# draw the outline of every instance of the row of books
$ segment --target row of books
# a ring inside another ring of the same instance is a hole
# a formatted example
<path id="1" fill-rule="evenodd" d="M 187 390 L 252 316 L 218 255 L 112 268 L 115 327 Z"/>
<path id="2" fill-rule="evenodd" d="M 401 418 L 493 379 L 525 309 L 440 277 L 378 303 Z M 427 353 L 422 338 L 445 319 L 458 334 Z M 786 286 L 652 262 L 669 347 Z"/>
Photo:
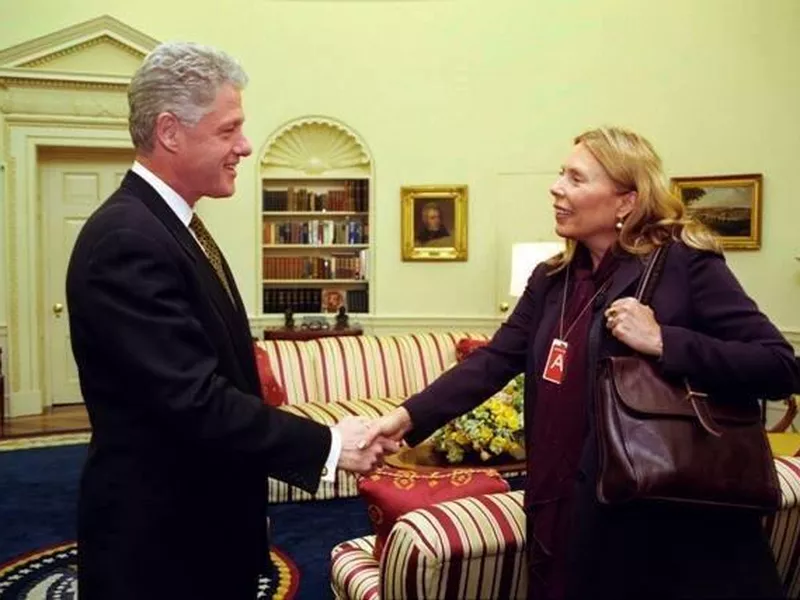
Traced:
<path id="1" fill-rule="evenodd" d="M 356 255 L 351 254 L 324 256 L 263 256 L 263 276 L 265 280 L 296 279 L 345 279 L 360 280 L 366 278 L 367 268 L 367 252 L 363 250 Z"/>
<path id="2" fill-rule="evenodd" d="M 295 313 L 335 313 L 343 305 L 348 312 L 367 313 L 369 308 L 368 290 L 345 290 L 325 288 L 275 288 L 265 287 L 263 291 L 263 312 L 268 314 L 283 313 L 289 308 Z"/>
<path id="3" fill-rule="evenodd" d="M 273 222 L 265 220 L 263 224 L 263 244 L 300 244 L 319 245 L 342 244 L 367 244 L 369 240 L 368 223 L 357 220 L 315 220 L 304 222 L 297 221 L 281 222 Z"/>
<path id="4" fill-rule="evenodd" d="M 368 212 L 369 199 L 368 180 L 347 180 L 341 183 L 344 189 L 331 189 L 324 192 L 318 192 L 312 189 L 288 187 L 288 189 L 264 189 L 262 193 L 262 211 L 329 211 Z"/>

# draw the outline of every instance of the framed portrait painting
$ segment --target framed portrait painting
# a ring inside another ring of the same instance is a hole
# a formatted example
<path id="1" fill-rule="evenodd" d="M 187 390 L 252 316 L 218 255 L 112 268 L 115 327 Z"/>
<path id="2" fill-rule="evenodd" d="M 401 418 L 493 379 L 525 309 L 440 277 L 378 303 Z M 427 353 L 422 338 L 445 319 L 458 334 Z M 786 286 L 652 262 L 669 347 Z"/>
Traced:
<path id="1" fill-rule="evenodd" d="M 734 175 L 695 177 L 677 177 L 671 179 L 672 191 L 684 203 L 690 215 L 704 224 L 719 237 L 724 249 L 759 249 L 761 244 L 762 174 Z"/>
<path id="2" fill-rule="evenodd" d="M 401 188 L 401 220 L 402 260 L 407 261 L 467 261 L 467 198 L 468 194 L 466 185 L 431 185 L 429 186 L 405 186 Z"/>

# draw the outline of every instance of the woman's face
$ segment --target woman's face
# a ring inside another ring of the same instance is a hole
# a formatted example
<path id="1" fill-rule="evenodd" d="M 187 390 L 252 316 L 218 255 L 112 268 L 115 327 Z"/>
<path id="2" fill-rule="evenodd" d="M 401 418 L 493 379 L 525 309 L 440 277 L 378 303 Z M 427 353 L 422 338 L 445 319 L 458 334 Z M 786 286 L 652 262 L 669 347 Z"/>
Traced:
<path id="1" fill-rule="evenodd" d="M 559 177 L 550 188 L 555 212 L 555 231 L 559 236 L 582 242 L 592 250 L 603 251 L 615 241 L 617 234 L 615 226 L 618 218 L 623 217 L 631 210 L 632 198 L 635 194 L 631 192 L 621 194 L 602 166 L 584 144 L 580 143 L 575 146 L 563 165 Z"/>

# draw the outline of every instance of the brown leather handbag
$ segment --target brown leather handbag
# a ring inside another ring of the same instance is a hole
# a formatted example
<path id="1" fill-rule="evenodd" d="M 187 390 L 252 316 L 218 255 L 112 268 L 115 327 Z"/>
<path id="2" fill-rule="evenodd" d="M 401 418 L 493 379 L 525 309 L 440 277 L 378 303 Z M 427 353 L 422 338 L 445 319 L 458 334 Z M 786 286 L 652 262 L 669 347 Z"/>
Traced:
<path id="1" fill-rule="evenodd" d="M 774 463 L 761 420 L 761 412 L 757 401 L 745 402 L 740 399 L 726 403 L 723 398 L 714 398 L 692 389 L 687 381 L 668 381 L 659 374 L 652 360 L 639 356 L 606 357 L 600 361 L 595 396 L 600 465 L 597 483 L 597 497 L 602 504 L 614 504 L 644 500 L 657 500 L 773 511 L 779 507 L 780 492 Z M 668 251 L 668 246 L 659 246 L 649 260 L 636 294 L 640 302 L 649 304 Z"/>

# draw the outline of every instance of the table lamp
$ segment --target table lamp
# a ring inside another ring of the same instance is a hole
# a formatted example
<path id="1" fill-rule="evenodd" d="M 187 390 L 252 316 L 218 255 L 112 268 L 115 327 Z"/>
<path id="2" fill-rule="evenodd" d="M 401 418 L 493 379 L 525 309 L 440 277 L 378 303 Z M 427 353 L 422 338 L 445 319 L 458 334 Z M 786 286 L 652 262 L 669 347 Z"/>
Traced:
<path id="1" fill-rule="evenodd" d="M 509 295 L 513 297 L 520 297 L 523 293 L 528 280 L 532 272 L 537 265 L 564 250 L 564 241 L 559 241 L 547 242 L 516 243 L 512 245 L 511 278 L 510 282 Z"/>

